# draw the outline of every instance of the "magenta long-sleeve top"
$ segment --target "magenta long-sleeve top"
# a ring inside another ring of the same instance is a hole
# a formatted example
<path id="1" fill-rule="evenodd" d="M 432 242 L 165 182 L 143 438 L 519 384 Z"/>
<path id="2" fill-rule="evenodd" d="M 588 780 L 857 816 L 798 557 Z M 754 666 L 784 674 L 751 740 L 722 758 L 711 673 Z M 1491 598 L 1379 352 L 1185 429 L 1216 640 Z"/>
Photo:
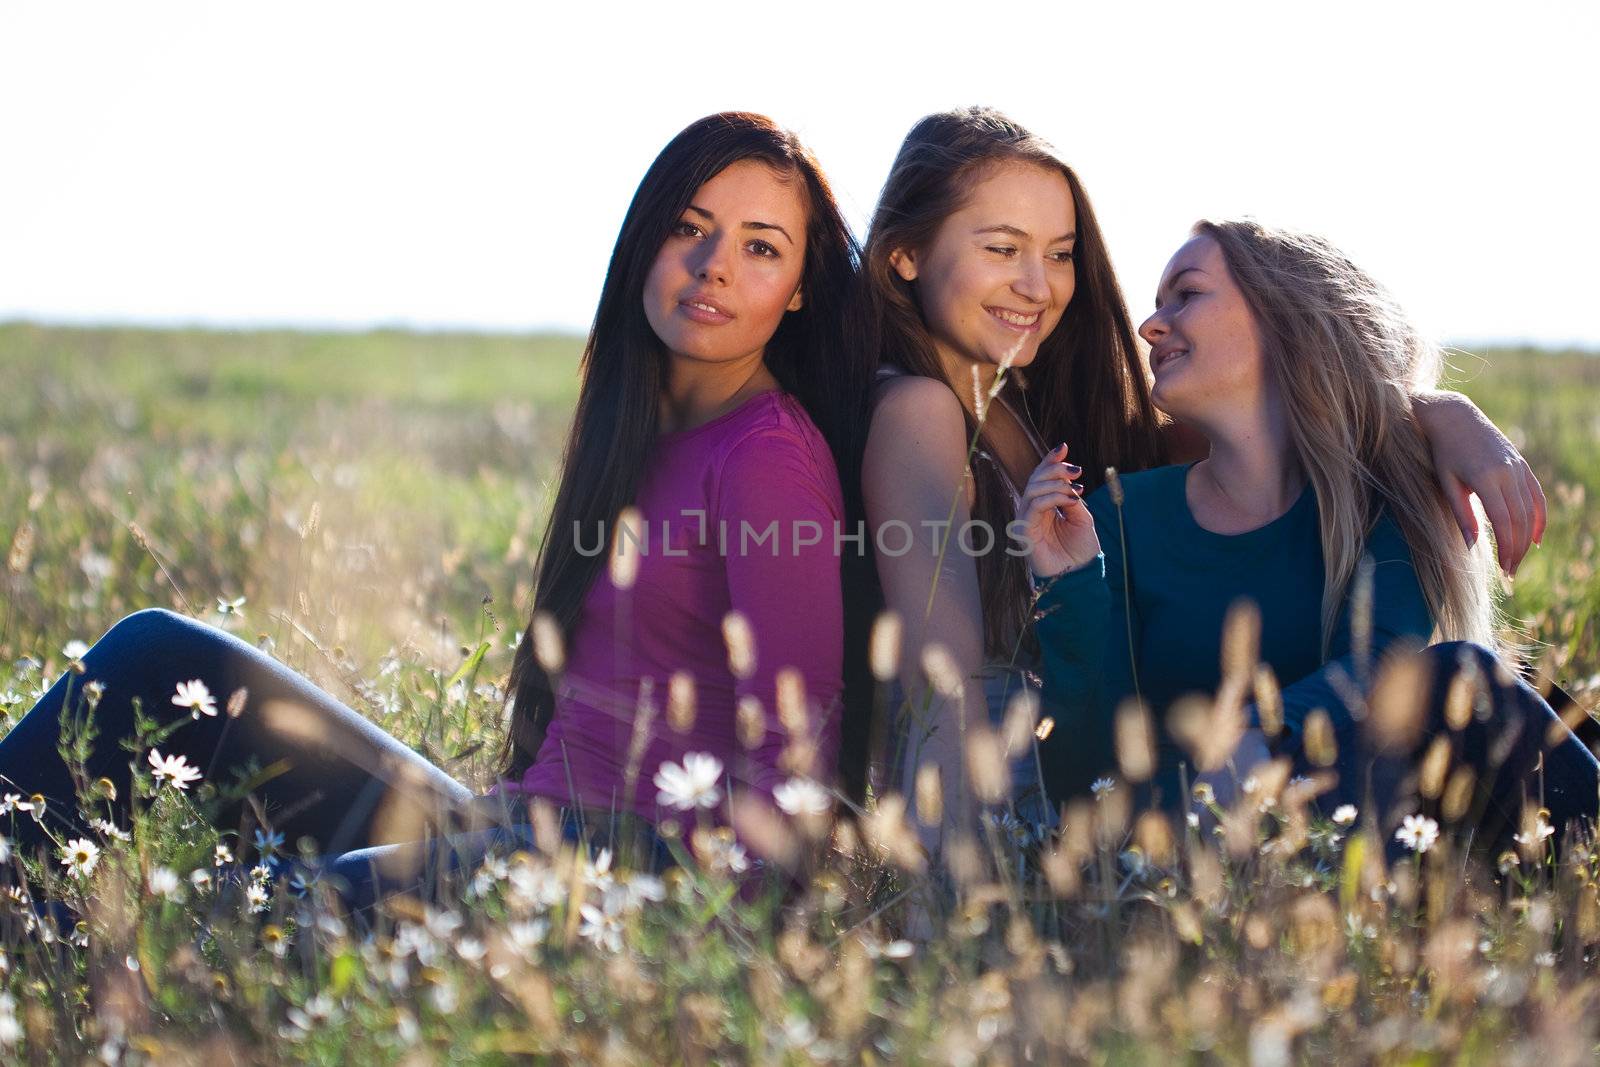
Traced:
<path id="1" fill-rule="evenodd" d="M 837 534 L 843 531 L 843 501 L 836 468 L 824 439 L 795 397 L 771 390 L 698 427 L 658 435 L 635 500 L 644 524 L 635 540 L 638 570 L 631 588 L 618 588 L 604 568 L 588 591 L 559 684 L 551 723 L 533 764 L 522 779 L 522 791 L 567 805 L 638 814 L 654 823 L 672 811 L 658 804 L 653 778 L 663 761 L 681 762 L 687 752 L 711 753 L 726 767 L 724 785 L 768 793 L 791 773 L 779 762 L 792 738 L 779 719 L 776 690 L 780 670 L 793 667 L 804 682 L 807 734 L 815 746 L 814 776 L 830 780 L 837 756 L 844 636 Z M 730 611 L 744 616 L 754 639 L 755 671 L 739 679 L 731 668 L 723 628 Z M 694 679 L 693 725 L 680 734 L 666 716 L 669 679 L 682 670 Z M 736 708 L 746 696 L 757 700 L 766 725 L 761 742 L 751 749 L 741 742 Z M 642 702 L 654 705 L 631 798 L 624 784 Z M 579 551 L 607 551 L 613 531 L 577 530 Z"/>

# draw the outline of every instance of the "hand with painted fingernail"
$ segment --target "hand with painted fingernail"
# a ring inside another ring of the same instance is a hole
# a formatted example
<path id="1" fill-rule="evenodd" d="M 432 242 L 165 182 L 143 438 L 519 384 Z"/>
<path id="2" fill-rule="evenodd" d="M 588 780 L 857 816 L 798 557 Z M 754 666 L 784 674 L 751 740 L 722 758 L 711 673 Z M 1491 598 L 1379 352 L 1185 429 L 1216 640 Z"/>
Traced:
<path id="1" fill-rule="evenodd" d="M 1023 536 L 1033 574 L 1045 579 L 1092 562 L 1101 550 L 1092 517 L 1082 503 L 1083 487 L 1076 482 L 1082 475 L 1081 468 L 1066 461 L 1068 447 L 1064 443 L 1051 450 L 1031 475 L 1023 492 L 1019 518 L 1023 524 Z"/>

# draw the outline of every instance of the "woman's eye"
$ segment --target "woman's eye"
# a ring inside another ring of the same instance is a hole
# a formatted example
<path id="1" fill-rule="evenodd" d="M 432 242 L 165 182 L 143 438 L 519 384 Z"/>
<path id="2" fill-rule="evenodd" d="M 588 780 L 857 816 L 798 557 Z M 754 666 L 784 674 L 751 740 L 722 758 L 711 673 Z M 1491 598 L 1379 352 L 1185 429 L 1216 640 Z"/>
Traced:
<path id="1" fill-rule="evenodd" d="M 673 229 L 674 234 L 678 236 L 691 237 L 698 236 L 700 231 L 697 225 L 688 221 L 679 221 Z"/>
<path id="2" fill-rule="evenodd" d="M 761 257 L 775 257 L 779 254 L 775 247 L 764 241 L 753 241 L 750 246 L 751 250 Z"/>
<path id="3" fill-rule="evenodd" d="M 987 250 L 994 253 L 1005 256 L 1010 256 L 1016 254 L 1016 248 L 1009 246 L 987 246 Z"/>
<path id="4" fill-rule="evenodd" d="M 1074 261 L 1075 253 L 1070 250 L 1057 252 L 1052 254 L 1052 258 L 1059 263 L 1070 263 Z"/>

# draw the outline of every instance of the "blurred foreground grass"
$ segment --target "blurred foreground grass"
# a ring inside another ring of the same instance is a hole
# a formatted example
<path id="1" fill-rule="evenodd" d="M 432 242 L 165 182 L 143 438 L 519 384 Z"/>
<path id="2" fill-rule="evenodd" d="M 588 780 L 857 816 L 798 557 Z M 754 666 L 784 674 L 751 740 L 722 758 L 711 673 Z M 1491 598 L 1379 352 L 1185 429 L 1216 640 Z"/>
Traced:
<path id="1" fill-rule="evenodd" d="M 254 899 L 209 872 L 214 841 L 188 795 L 153 786 L 129 843 L 103 830 L 93 872 L 28 872 L 84 920 L 64 937 L 14 894 L 0 901 L 0 1060 L 175 1062 L 519 1062 L 530 1055 L 558 1062 L 1185 1062 L 1580 1063 L 1595 1057 L 1600 859 L 1580 847 L 1555 871 L 1537 840 L 1498 886 L 1468 880 L 1445 844 L 1386 870 L 1382 843 L 1357 827 L 1307 822 L 1289 784 L 1276 782 L 1218 839 L 1127 810 L 1122 791 L 1068 815 L 1069 833 L 1045 843 L 1000 825 L 950 873 L 963 901 L 928 942 L 902 942 L 900 891 L 925 885 L 901 810 L 886 804 L 860 825 L 805 844 L 807 859 L 781 915 L 741 902 L 728 883 L 727 845 L 697 844 L 684 870 L 657 883 L 609 871 L 579 856 L 502 856 L 471 876 L 444 911 L 412 909 L 364 939 L 315 890 L 300 896 L 281 883 Z M 476 786 L 488 782 L 504 672 L 527 608 L 533 554 L 576 384 L 577 339 L 381 332 L 339 335 L 59 328 L 0 324 L 1 711 L 15 718 L 64 667 L 67 641 L 92 641 L 124 613 L 155 604 L 204 617 L 264 646 Z M 1557 677 L 1585 694 L 1600 690 L 1595 525 L 1586 497 L 1600 493 L 1600 359 L 1579 353 L 1501 351 L 1455 355 L 1458 383 L 1521 445 L 1551 498 L 1550 533 L 1521 569 L 1512 606 L 1532 636 L 1549 645 Z M 489 644 L 477 685 L 443 693 L 443 682 L 481 642 Z M 254 861 L 248 841 L 228 840 L 242 862 Z"/>

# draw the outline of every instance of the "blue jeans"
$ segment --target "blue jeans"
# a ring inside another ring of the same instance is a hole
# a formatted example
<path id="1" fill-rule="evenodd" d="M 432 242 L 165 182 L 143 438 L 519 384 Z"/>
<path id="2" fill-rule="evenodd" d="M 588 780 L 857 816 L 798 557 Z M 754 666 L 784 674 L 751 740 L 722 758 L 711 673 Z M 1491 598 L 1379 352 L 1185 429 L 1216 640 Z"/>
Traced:
<path id="1" fill-rule="evenodd" d="M 1449 774 L 1464 768 L 1472 773 L 1474 786 L 1467 810 L 1473 832 L 1473 846 L 1495 856 L 1513 846 L 1512 836 L 1520 830 L 1524 803 L 1548 809 L 1550 823 L 1559 833 L 1571 825 L 1593 824 L 1600 809 L 1600 762 L 1589 746 L 1600 739 L 1600 727 L 1585 713 L 1573 717 L 1577 730 L 1569 729 L 1551 703 L 1488 649 L 1465 641 L 1432 645 L 1421 652 L 1428 683 L 1414 740 L 1386 748 L 1368 731 L 1352 724 L 1336 732 L 1338 781 L 1333 791 L 1319 798 L 1319 806 L 1330 812 L 1342 803 L 1373 803 L 1392 852 L 1394 831 L 1408 813 L 1439 814 L 1439 798 L 1420 797 L 1418 786 L 1422 762 L 1437 740 L 1443 738 L 1450 749 Z M 1464 723 L 1451 724 L 1446 711 L 1452 682 L 1464 670 L 1477 674 L 1479 699 Z M 1304 751 L 1293 753 L 1298 773 L 1311 771 Z"/>
<path id="2" fill-rule="evenodd" d="M 413 828 L 418 837 L 459 826 L 473 795 L 448 774 L 309 681 L 232 634 L 168 611 L 148 608 L 118 621 L 83 657 L 85 673 L 64 675 L 0 742 L 0 789 L 24 795 L 41 794 L 48 800 L 46 821 L 61 832 L 84 833 L 71 775 L 57 752 L 63 708 L 70 687 L 75 714 L 85 683 L 93 680 L 105 687 L 92 716 L 98 732 L 86 765 L 88 780 L 107 777 L 117 790 L 112 810 L 125 820 L 130 792 L 130 760 L 143 759 L 118 744 L 134 734 L 134 700 L 139 701 L 145 715 L 164 723 L 189 718 L 189 710 L 171 704 L 179 682 L 200 678 L 223 706 L 240 687 L 248 692 L 243 712 L 234 719 L 225 710 L 184 723 L 158 746 L 163 755 L 182 755 L 209 780 L 222 784 L 251 764 L 276 772 L 252 790 L 268 823 L 292 845 L 302 836 L 313 838 L 323 856 L 371 846 L 376 822 Z M 18 848 L 36 848 L 49 842 L 41 827 L 27 816 L 14 816 L 11 833 Z M 223 826 L 238 826 L 245 804 L 237 801 L 220 813 Z"/>

